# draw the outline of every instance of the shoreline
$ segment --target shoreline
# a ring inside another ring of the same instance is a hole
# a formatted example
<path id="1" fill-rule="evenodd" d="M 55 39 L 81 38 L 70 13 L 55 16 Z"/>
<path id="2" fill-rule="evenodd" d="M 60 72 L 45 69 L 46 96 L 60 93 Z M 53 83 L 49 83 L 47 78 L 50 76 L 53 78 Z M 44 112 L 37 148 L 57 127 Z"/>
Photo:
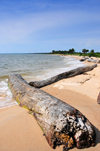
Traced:
<path id="1" fill-rule="evenodd" d="M 82 149 L 80 150 L 88 151 L 99 151 L 100 149 L 100 116 L 99 118 L 100 112 L 100 105 L 97 104 L 97 96 L 100 90 L 100 84 L 99 86 L 100 80 L 100 66 L 98 63 L 98 65 L 95 69 L 84 74 L 73 77 L 66 79 L 61 80 L 55 83 L 48 86 L 42 88 L 42 91 L 43 90 L 52 95 L 71 105 L 76 108 L 85 115 L 96 128 L 97 138 L 96 143 L 97 141 L 97 145 L 95 147 L 85 148 L 87 149 Z M 0 139 L 1 137 L 0 146 L 0 150 L 5 151 L 33 151 L 53 151 L 49 145 L 48 144 L 45 138 L 41 129 L 34 118 L 26 109 L 22 108 L 17 105 L 2 109 L 0 111 Z M 56 147 L 58 148 L 54 150 L 56 151 L 62 151 L 62 145 L 61 147 Z M 79 151 L 79 149 L 74 148 L 72 151 Z"/>
<path id="2" fill-rule="evenodd" d="M 75 61 L 77 60 L 69 57 L 66 58 L 65 56 L 61 56 L 60 58 L 60 56 L 54 57 L 54 56 L 53 54 L 50 58 L 49 56 L 49 62 L 46 63 L 50 63 L 49 64 L 49 66 L 48 64 L 46 66 L 45 59 L 43 55 L 43 59 L 44 58 L 42 62 L 44 62 L 45 64 L 43 65 L 44 67 L 45 68 L 45 65 L 46 67 L 46 69 L 44 69 L 43 68 L 43 72 L 39 64 L 39 68 L 37 69 L 37 73 L 32 71 L 31 73 L 28 73 L 26 69 L 26 75 L 25 73 L 21 75 L 27 80 L 25 81 L 29 81 L 28 82 L 35 80 L 34 81 L 46 79 L 53 76 L 63 72 L 66 72 L 66 70 L 70 70 L 74 68 L 76 68 L 76 66 L 82 66 L 83 64 L 84 63 L 79 63 L 79 61 Z M 6 77 L 5 75 L 0 77 L 0 110 L 1 108 L 6 106 L 6 107 L 11 105 L 13 102 L 10 101 L 12 95 L 10 93 L 8 88 L 7 79 L 7 75 Z M 50 65 L 53 65 L 53 63 L 55 64 L 54 67 Z M 17 70 L 15 65 L 15 71 Z M 39 69 L 40 67 L 40 71 L 39 73 Z M 29 71 L 31 69 L 30 67 Z M 19 74 L 21 73 L 19 72 L 18 72 Z M 60 66 L 59 64 L 60 62 Z M 66 67 L 67 65 L 67 69 Z M 51 57 L 51 60 L 50 59 Z M 50 62 L 51 61 L 51 64 Z M 47 68 L 48 67 L 48 70 Z"/>

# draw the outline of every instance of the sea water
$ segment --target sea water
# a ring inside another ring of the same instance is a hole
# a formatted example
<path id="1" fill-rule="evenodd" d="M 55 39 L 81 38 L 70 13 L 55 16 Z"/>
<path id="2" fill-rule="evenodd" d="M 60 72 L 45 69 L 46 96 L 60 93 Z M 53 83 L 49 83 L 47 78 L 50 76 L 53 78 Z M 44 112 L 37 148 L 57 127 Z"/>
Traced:
<path id="1" fill-rule="evenodd" d="M 66 56 L 66 57 L 64 56 L 48 54 L 0 54 L 0 108 L 8 107 L 13 105 L 17 104 L 15 100 L 13 99 L 12 94 L 8 86 L 8 75 L 12 73 L 16 74 L 17 73 L 22 75 L 28 82 L 36 80 L 43 80 L 58 74 L 69 70 L 78 67 L 83 66 L 83 64 L 78 60 L 72 57 Z"/>

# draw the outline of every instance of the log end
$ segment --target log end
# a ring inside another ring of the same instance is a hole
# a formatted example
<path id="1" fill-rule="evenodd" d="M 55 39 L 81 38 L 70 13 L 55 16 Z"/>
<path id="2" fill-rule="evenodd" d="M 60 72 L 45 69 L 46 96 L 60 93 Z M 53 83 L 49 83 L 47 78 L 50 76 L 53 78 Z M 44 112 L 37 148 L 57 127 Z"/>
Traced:
<path id="1" fill-rule="evenodd" d="M 29 82 L 29 85 L 36 88 L 41 88 L 42 87 L 41 82 L 42 81 L 32 81 L 34 82 Z"/>
<path id="2" fill-rule="evenodd" d="M 57 130 L 55 126 L 53 132 L 53 135 L 51 132 L 53 131 L 51 131 L 45 135 L 48 142 L 51 147 L 55 149 L 58 146 L 63 145 L 63 150 L 65 151 L 72 148 L 77 147 L 79 149 L 81 149 L 91 147 L 96 145 L 96 135 L 94 127 L 86 118 L 86 117 L 81 114 L 81 113 L 77 111 L 78 113 L 71 114 L 66 116 L 67 117 L 66 120 L 66 124 L 62 130 L 58 131 Z"/>

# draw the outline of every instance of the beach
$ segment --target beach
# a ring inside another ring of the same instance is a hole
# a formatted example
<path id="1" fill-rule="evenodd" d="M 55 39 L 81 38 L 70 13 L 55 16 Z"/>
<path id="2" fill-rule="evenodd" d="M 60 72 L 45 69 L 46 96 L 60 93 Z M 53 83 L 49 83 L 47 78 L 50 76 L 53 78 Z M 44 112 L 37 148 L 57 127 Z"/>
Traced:
<path id="1" fill-rule="evenodd" d="M 97 138 L 96 142 L 97 142 L 96 146 L 94 147 L 89 148 L 85 149 L 81 149 L 81 150 L 88 151 L 99 151 L 100 149 L 100 116 L 99 118 L 100 112 L 100 105 L 97 104 L 97 97 L 100 90 L 100 84 L 99 86 L 100 80 L 100 66 L 98 63 L 98 66 L 93 70 L 83 74 L 70 78 L 61 80 L 55 83 L 50 85 L 43 88 L 41 89 L 52 95 L 71 105 L 77 109 L 84 114 L 95 127 L 96 128 Z M 45 138 L 41 129 L 34 118 L 30 113 L 29 115 L 29 111 L 16 105 L 11 107 L 0 109 L 0 141 L 0 151 L 49 151 L 53 151 L 48 144 Z M 61 147 L 58 147 L 54 150 L 58 151 L 62 151 L 62 145 Z M 78 151 L 79 149 L 74 148 L 73 151 Z"/>
<path id="2" fill-rule="evenodd" d="M 0 0 L 0 151 L 75 151 L 100 151 L 100 0 Z"/>

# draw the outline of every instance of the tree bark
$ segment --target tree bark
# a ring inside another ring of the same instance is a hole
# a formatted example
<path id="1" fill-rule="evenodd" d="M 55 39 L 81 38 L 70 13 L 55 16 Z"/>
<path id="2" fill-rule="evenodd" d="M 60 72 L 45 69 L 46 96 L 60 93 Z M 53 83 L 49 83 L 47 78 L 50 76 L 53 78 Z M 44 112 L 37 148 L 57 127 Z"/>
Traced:
<path id="1" fill-rule="evenodd" d="M 36 119 L 42 130 L 49 144 L 52 148 L 56 148 L 56 146 L 63 145 L 64 145 L 64 150 L 75 147 L 79 148 L 83 148 L 93 146 L 95 145 L 95 141 L 96 137 L 94 128 L 93 126 L 85 116 L 76 109 L 73 107 L 54 97 L 43 91 L 43 90 L 32 87 L 19 75 L 18 74 L 16 75 L 10 75 L 8 80 L 13 96 L 21 106 L 26 107 L 30 110 Z"/>
<path id="2" fill-rule="evenodd" d="M 96 66 L 97 68 L 97 64 L 93 64 L 95 65 L 81 67 L 68 71 L 57 75 L 53 77 L 46 79 L 48 80 L 37 81 L 31 82 L 28 84 L 37 88 L 40 88 L 48 85 L 58 81 L 62 79 L 72 77 L 83 73 L 89 71 L 93 70 Z"/>

